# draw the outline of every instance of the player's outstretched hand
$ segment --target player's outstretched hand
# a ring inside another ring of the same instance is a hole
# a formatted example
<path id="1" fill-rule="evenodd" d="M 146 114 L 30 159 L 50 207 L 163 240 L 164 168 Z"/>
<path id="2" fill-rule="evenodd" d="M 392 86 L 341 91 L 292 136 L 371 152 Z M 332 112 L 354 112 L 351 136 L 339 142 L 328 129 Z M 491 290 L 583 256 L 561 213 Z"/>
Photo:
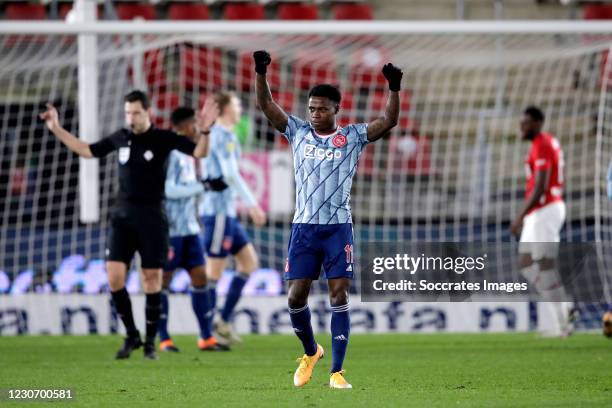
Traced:
<path id="1" fill-rule="evenodd" d="M 256 207 L 251 207 L 249 210 L 249 214 L 254 224 L 259 227 L 263 226 L 266 222 L 266 216 L 262 209 L 258 206 L 254 206 Z"/>
<path id="2" fill-rule="evenodd" d="M 402 70 L 390 63 L 386 63 L 382 68 L 382 72 L 384 76 L 388 82 L 390 91 L 400 91 L 401 81 L 403 74 Z"/>
<path id="3" fill-rule="evenodd" d="M 271 62 L 271 56 L 267 51 L 263 50 L 258 50 L 253 53 L 253 57 L 255 62 L 255 71 L 264 76 L 267 72 L 267 67 Z"/>
<path id="4" fill-rule="evenodd" d="M 219 116 L 219 109 L 217 104 L 212 96 L 208 96 L 198 116 L 198 124 L 201 130 L 208 130 L 213 124 Z"/>
<path id="5" fill-rule="evenodd" d="M 57 111 L 55 107 L 50 103 L 46 103 L 47 110 L 39 115 L 40 119 L 44 120 L 46 125 L 48 129 L 52 131 L 60 126 L 59 121 L 59 116 Z"/>

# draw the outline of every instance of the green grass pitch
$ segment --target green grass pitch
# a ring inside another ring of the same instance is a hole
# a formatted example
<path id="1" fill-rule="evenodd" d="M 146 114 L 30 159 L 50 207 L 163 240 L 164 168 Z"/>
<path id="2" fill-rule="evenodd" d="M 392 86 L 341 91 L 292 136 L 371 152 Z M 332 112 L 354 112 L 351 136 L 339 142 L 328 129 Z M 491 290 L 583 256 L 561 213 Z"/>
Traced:
<path id="1" fill-rule="evenodd" d="M 355 407 L 612 407 L 612 342 L 597 334 L 579 334 L 566 339 L 542 339 L 533 334 L 479 334 L 473 335 L 429 334 L 413 335 L 390 334 L 386 335 L 352 335 L 345 365 L 348 380 L 355 386 L 353 390 L 330 390 L 327 386 L 331 357 L 330 336 L 316 336 L 328 354 L 317 366 L 311 382 L 301 389 L 293 388 L 292 377 L 301 348 L 296 337 L 281 335 L 245 337 L 244 343 L 228 353 L 197 352 L 194 336 L 177 336 L 174 342 L 182 349 L 180 354 L 160 353 L 160 361 L 143 361 L 141 350 L 137 350 L 128 361 L 116 361 L 112 358 L 122 339 L 116 336 L 59 337 L 0 337 L 0 388 L 72 388 L 76 399 L 69 403 L 52 403 L 74 407 L 115 406 L 152 407 Z M 8 402 L 3 400 L 1 406 L 44 406 L 45 402 Z"/>

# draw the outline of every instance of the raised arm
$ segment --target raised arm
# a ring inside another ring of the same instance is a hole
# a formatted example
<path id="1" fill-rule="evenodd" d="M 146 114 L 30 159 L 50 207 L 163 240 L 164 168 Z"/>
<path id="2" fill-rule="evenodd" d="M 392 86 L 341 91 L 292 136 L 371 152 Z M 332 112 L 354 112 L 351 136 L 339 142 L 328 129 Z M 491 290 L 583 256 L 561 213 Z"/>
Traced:
<path id="1" fill-rule="evenodd" d="M 81 140 L 63 128 L 59 122 L 58 113 L 56 109 L 52 104 L 48 103 L 47 105 L 47 110 L 39 115 L 42 120 L 44 120 L 47 127 L 58 139 L 72 151 L 82 157 L 87 158 L 92 158 L 93 156 L 89 144 Z"/>
<path id="2" fill-rule="evenodd" d="M 266 77 L 267 67 L 271 62 L 270 54 L 267 51 L 262 50 L 254 52 L 253 56 L 255 61 L 256 81 L 256 95 L 257 103 L 266 117 L 279 132 L 285 132 L 288 122 L 288 116 L 283 110 L 273 99 Z"/>
<path id="3" fill-rule="evenodd" d="M 209 96 L 206 100 L 201 110 L 198 115 L 198 125 L 200 133 L 201 133 L 193 153 L 193 156 L 199 159 L 207 156 L 209 147 L 209 138 L 210 128 L 218 117 L 219 113 L 219 109 L 217 104 L 212 96 Z"/>
<path id="4" fill-rule="evenodd" d="M 386 105 L 384 117 L 377 118 L 369 123 L 367 135 L 369 141 L 372 142 L 379 139 L 397 125 L 399 117 L 400 102 L 399 99 L 399 93 L 403 72 L 392 64 L 388 63 L 383 67 L 382 72 L 389 84 L 389 94 Z"/>

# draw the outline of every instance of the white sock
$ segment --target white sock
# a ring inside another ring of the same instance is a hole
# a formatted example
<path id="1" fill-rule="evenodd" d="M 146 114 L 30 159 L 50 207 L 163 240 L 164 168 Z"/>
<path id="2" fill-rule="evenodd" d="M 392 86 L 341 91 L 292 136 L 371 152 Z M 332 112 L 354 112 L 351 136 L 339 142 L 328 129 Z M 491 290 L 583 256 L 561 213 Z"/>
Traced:
<path id="1" fill-rule="evenodd" d="M 535 284 L 536 285 L 536 289 L 545 301 L 554 302 L 565 302 L 568 298 L 567 294 L 559 275 L 556 269 L 552 268 L 553 269 L 539 270 Z M 536 266 L 538 270 L 540 268 Z"/>
<path id="2" fill-rule="evenodd" d="M 520 271 L 522 276 L 528 281 L 531 286 L 535 285 L 539 270 L 538 265 L 534 263 L 521 269 Z"/>
<path id="3" fill-rule="evenodd" d="M 562 282 L 558 272 L 555 268 L 540 270 L 539 264 L 533 264 L 530 272 L 530 276 L 536 276 L 534 283 L 536 290 L 544 301 L 543 304 L 549 309 L 553 320 L 554 326 L 553 333 L 560 334 L 570 329 L 569 316 L 569 312 L 571 309 L 572 302 L 568 302 L 569 297 Z"/>

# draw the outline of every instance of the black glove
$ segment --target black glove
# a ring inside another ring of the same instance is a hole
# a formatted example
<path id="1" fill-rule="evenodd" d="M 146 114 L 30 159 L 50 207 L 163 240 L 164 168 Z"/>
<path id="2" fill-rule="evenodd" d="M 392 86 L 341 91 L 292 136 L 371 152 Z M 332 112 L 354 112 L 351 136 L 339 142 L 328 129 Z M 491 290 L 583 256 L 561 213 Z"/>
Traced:
<path id="1" fill-rule="evenodd" d="M 215 191 L 219 192 L 224 190 L 228 188 L 228 185 L 224 182 L 222 177 L 218 177 L 220 178 L 210 179 L 211 178 L 202 180 L 202 184 L 203 183 L 206 190 Z"/>
<path id="2" fill-rule="evenodd" d="M 271 55 L 266 51 L 264 50 L 254 51 L 253 56 L 255 63 L 255 71 L 264 76 L 267 72 L 267 67 L 271 62 Z"/>
<path id="3" fill-rule="evenodd" d="M 392 91 L 399 91 L 400 89 L 401 81 L 403 73 L 399 68 L 390 63 L 383 66 L 382 72 L 389 84 L 389 89 Z"/>

